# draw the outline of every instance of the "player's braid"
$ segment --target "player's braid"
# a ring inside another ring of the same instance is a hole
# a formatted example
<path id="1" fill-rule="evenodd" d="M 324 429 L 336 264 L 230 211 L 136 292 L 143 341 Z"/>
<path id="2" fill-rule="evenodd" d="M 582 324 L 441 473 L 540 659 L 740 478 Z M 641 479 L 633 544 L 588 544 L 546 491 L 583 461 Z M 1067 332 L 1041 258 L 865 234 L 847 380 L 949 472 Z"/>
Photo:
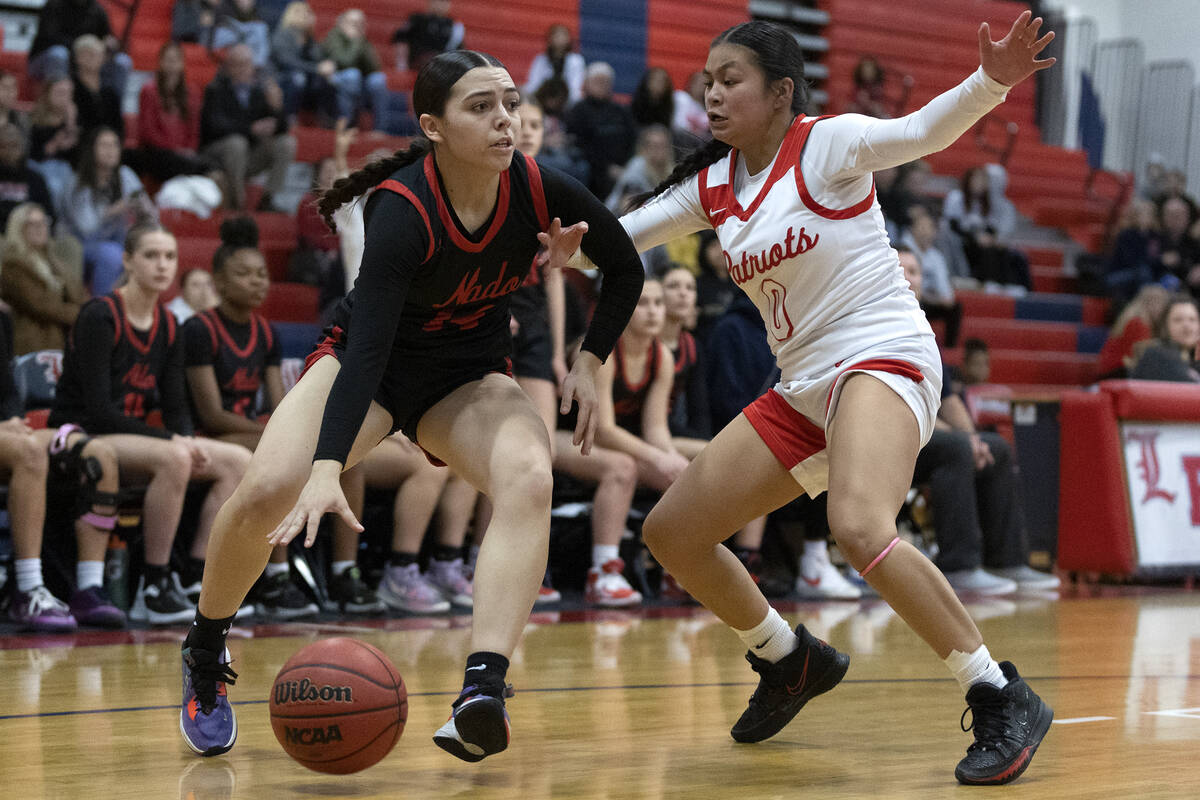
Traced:
<path id="1" fill-rule="evenodd" d="M 671 173 L 650 192 L 643 196 L 636 198 L 636 204 L 640 205 L 646 201 L 663 193 L 671 187 L 696 174 L 706 167 L 718 161 L 730 151 L 731 147 L 727 144 L 713 139 L 702 146 L 693 150 L 681 159 Z"/>
<path id="2" fill-rule="evenodd" d="M 341 206 L 368 191 L 397 170 L 420 159 L 430 152 L 430 142 L 423 138 L 416 138 L 406 150 L 398 151 L 391 156 L 373 161 L 356 171 L 343 178 L 336 180 L 329 189 L 323 192 L 318 202 L 318 210 L 330 229 L 336 232 L 336 226 L 333 220 L 333 215 Z"/>

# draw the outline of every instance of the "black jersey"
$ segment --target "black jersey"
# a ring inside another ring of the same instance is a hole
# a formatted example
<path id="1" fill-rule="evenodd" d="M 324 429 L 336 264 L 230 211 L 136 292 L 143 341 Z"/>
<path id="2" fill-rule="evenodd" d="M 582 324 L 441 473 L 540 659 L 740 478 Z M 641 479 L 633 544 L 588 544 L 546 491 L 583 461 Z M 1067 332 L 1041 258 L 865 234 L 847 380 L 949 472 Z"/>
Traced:
<path id="1" fill-rule="evenodd" d="M 362 266 L 354 287 L 335 310 L 331 327 L 341 329 L 342 365 L 327 402 L 315 458 L 343 461 L 373 398 L 391 412 L 395 426 L 411 425 L 414 409 L 406 407 L 407 397 L 425 393 L 434 384 L 452 389 L 455 373 L 469 380 L 493 369 L 503 371 L 511 352 L 510 297 L 524 282 L 540 246 L 537 237 L 558 216 L 565 227 L 584 219 L 590 227 L 581 247 L 607 274 L 605 289 L 583 347 L 604 360 L 636 305 L 644 275 L 635 251 L 619 222 L 578 183 L 556 171 L 540 169 L 532 159 L 517 153 L 508 169 L 500 173 L 494 212 L 474 234 L 466 231 L 448 202 L 432 154 L 400 169 L 377 187 L 368 200 L 365 213 L 367 233 Z"/>
<path id="2" fill-rule="evenodd" d="M 661 349 L 658 339 L 653 339 L 646 357 L 646 365 L 643 379 L 635 385 L 627 380 L 624 368 L 624 355 L 622 342 L 618 340 L 615 352 L 615 364 L 612 396 L 616 425 L 638 436 L 642 435 L 642 412 L 651 386 L 658 373 L 661 363 Z"/>
<path id="3" fill-rule="evenodd" d="M 53 426 L 76 422 L 91 434 L 136 433 L 168 438 L 174 433 L 191 434 L 191 424 L 184 397 L 181 347 L 177 341 L 175 317 L 160 304 L 156 304 L 150 330 L 142 331 L 134 328 L 129 320 L 121 293 L 116 291 L 89 301 L 83 306 L 69 335 L 56 395 L 49 422 Z M 148 425 L 147 420 L 156 411 L 160 412 L 165 429 Z"/>
<path id="4" fill-rule="evenodd" d="M 704 439 L 711 438 L 710 415 L 704 362 L 696 337 L 688 331 L 681 329 L 676 348 L 671 349 L 675 371 L 669 405 L 668 425 L 672 435 Z"/>
<path id="5" fill-rule="evenodd" d="M 264 382 L 266 367 L 281 365 L 281 352 L 278 337 L 270 323 L 258 313 L 252 313 L 248 323 L 236 323 L 222 315 L 216 308 L 194 315 L 182 327 L 185 367 L 212 366 L 221 395 L 221 402 L 223 410 L 254 420 L 258 415 L 258 394 Z"/>

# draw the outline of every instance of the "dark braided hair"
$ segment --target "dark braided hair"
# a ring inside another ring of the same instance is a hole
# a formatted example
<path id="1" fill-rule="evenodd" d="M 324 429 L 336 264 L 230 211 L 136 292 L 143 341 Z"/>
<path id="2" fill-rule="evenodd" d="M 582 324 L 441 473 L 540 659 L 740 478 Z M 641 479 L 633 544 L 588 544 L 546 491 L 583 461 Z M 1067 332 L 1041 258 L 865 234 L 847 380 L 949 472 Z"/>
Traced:
<path id="1" fill-rule="evenodd" d="M 739 45 L 751 51 L 758 66 L 763 72 L 767 86 L 784 78 L 791 78 L 794 86 L 790 109 L 793 115 L 801 114 L 809 101 L 808 86 L 804 76 L 804 60 L 802 50 L 792 35 L 785 29 L 772 23 L 757 20 L 740 24 L 727 29 L 714 38 L 710 45 L 710 49 L 721 44 Z M 723 158 L 731 149 L 730 145 L 714 139 L 680 159 L 674 170 L 641 201 L 649 200 Z"/>
<path id="2" fill-rule="evenodd" d="M 222 243 L 214 253 L 212 264 L 214 274 L 223 270 L 229 259 L 237 252 L 244 249 L 257 250 L 259 241 L 259 227 L 253 218 L 248 216 L 238 216 L 225 219 L 220 225 L 219 234 Z"/>
<path id="3" fill-rule="evenodd" d="M 423 114 L 444 115 L 446 102 L 454 85 L 470 70 L 479 67 L 505 67 L 495 56 L 475 51 L 459 50 L 437 55 L 420 70 L 413 88 L 413 110 L 418 121 Z M 339 179 L 327 190 L 322 193 L 317 207 L 330 229 L 336 231 L 333 215 L 342 205 L 362 195 L 397 170 L 417 161 L 432 151 L 432 143 L 418 135 L 406 150 L 399 151 L 388 157 L 373 161 L 347 176 Z"/>

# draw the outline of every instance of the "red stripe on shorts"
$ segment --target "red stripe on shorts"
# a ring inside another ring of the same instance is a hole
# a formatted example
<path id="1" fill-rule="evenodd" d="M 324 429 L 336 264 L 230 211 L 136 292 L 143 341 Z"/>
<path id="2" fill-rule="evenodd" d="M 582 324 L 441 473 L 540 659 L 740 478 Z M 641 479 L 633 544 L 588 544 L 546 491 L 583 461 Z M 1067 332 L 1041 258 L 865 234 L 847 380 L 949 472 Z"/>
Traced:
<path id="1" fill-rule="evenodd" d="M 883 372 L 908 378 L 915 383 L 921 383 L 925 378 L 922 372 L 913 364 L 897 359 L 868 359 L 844 368 L 827 393 L 826 408 L 827 413 L 832 400 L 832 394 L 844 374 L 853 371 L 868 371 Z"/>
<path id="2" fill-rule="evenodd" d="M 825 449 L 826 443 L 824 431 L 791 406 L 779 393 L 772 388 L 743 409 L 743 413 L 759 435 L 780 463 L 789 471 L 794 467 L 813 455 Z"/>

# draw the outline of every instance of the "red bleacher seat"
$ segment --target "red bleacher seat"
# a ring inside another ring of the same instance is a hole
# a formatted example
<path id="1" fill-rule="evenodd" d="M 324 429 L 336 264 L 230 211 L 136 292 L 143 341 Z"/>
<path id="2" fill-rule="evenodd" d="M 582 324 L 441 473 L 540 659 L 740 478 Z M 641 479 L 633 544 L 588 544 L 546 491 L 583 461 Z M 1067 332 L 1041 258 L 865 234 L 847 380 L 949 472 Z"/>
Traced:
<path id="1" fill-rule="evenodd" d="M 259 311 L 268 320 L 284 322 L 302 322 L 313 323 L 318 321 L 319 290 L 315 287 L 302 284 L 280 282 L 273 283 L 267 297 Z"/>

